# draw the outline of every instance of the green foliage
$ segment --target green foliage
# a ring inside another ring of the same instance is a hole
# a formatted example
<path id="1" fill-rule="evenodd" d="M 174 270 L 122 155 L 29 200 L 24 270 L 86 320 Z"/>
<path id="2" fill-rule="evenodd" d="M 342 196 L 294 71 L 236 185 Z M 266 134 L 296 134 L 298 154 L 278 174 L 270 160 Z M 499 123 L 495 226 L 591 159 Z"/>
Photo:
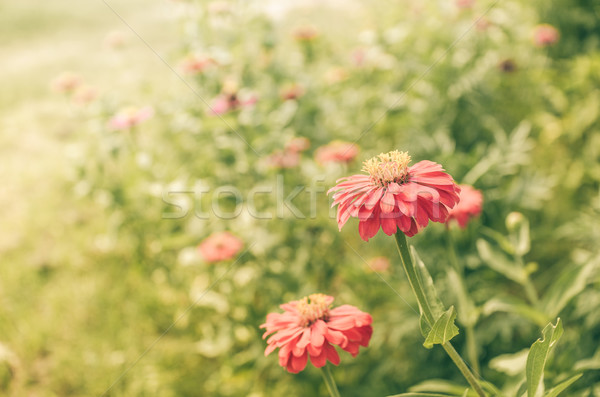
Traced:
<path id="1" fill-rule="evenodd" d="M 434 344 L 443 344 L 449 341 L 460 333 L 454 322 L 457 315 L 456 311 L 452 305 L 448 310 L 441 314 L 441 316 L 436 320 L 428 334 L 423 345 L 427 348 L 432 348 Z"/>
<path id="2" fill-rule="evenodd" d="M 544 384 L 543 380 L 545 367 L 550 351 L 561 337 L 564 331 L 559 317 L 555 325 L 549 324 L 542 330 L 543 338 L 539 339 L 531 346 L 527 359 L 526 367 L 527 389 L 527 393 L 528 397 L 536 397 L 544 395 Z"/>

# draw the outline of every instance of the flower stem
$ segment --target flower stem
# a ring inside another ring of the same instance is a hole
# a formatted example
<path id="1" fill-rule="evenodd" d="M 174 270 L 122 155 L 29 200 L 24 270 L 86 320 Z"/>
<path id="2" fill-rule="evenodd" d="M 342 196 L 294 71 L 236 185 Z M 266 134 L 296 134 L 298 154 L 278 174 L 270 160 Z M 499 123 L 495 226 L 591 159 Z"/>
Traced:
<path id="1" fill-rule="evenodd" d="M 395 235 L 395 237 L 402 264 L 405 271 L 411 287 L 421 308 L 423 315 L 430 326 L 434 326 L 435 320 L 416 270 L 409 252 L 406 237 L 400 230 Z M 453 347 L 449 341 L 441 345 L 461 372 L 467 381 L 480 397 L 486 397 L 485 393 L 479 384 L 476 377 L 470 370 L 462 358 Z"/>
<path id="2" fill-rule="evenodd" d="M 340 397 L 340 394 L 338 390 L 334 379 L 332 375 L 328 365 L 324 365 L 326 366 L 321 367 L 321 372 L 322 374 L 328 390 L 331 397 Z"/>

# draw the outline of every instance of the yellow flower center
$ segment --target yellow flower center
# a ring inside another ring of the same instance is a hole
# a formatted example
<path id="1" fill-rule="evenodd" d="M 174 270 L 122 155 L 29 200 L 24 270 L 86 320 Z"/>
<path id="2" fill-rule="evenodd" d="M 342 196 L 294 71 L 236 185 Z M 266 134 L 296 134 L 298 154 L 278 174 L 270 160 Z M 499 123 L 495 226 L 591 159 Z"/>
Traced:
<path id="1" fill-rule="evenodd" d="M 329 315 L 329 305 L 327 302 L 327 296 L 323 294 L 312 294 L 307 297 L 305 297 L 297 302 L 297 309 L 302 318 L 301 323 L 302 326 L 308 326 L 320 319 L 327 320 Z"/>
<path id="2" fill-rule="evenodd" d="M 383 153 L 364 162 L 363 171 L 368 173 L 374 183 L 383 187 L 387 186 L 390 182 L 404 183 L 408 174 L 408 166 L 411 160 L 411 158 L 407 152 L 401 152 L 397 150 L 387 153 Z"/>

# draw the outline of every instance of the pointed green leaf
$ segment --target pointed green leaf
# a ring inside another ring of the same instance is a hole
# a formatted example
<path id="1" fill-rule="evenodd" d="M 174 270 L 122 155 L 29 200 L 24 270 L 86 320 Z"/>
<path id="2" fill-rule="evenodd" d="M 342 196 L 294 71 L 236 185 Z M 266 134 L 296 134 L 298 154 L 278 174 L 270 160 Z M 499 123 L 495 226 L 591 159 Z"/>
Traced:
<path id="1" fill-rule="evenodd" d="M 559 317 L 556 325 L 548 324 L 542 331 L 543 337 L 539 339 L 531 346 L 527 360 L 526 369 L 527 387 L 528 397 L 539 397 L 544 395 L 544 386 L 543 382 L 544 368 L 551 349 L 561 337 L 563 332 L 563 327 Z"/>
<path id="2" fill-rule="evenodd" d="M 600 255 L 583 265 L 570 267 L 563 272 L 549 288 L 543 299 L 543 306 L 546 312 L 552 317 L 557 316 L 560 312 L 569 302 L 573 298 L 583 291 L 586 287 L 593 279 L 593 275 L 597 272 L 600 267 Z"/>
<path id="3" fill-rule="evenodd" d="M 423 345 L 427 348 L 432 348 L 434 344 L 442 344 L 447 342 L 459 333 L 459 331 L 455 324 L 455 321 L 457 314 L 453 306 L 452 306 L 438 318 L 429 333 Z"/>
<path id="4" fill-rule="evenodd" d="M 546 397 L 555 397 L 557 396 L 563 391 L 580 378 L 583 374 L 578 374 L 562 382 L 550 390 L 545 396 Z"/>
<path id="5" fill-rule="evenodd" d="M 416 250 L 413 246 L 410 246 L 411 255 L 419 276 L 421 283 L 426 295 L 427 300 L 432 310 L 432 313 L 435 318 L 439 317 L 444 311 L 444 307 L 437 294 L 433 280 L 424 263 L 419 256 Z"/>
<path id="6" fill-rule="evenodd" d="M 441 379 L 430 379 L 419 383 L 410 387 L 409 391 L 416 393 L 442 393 L 443 395 L 460 396 L 464 393 L 465 389 L 465 385 L 456 384 L 456 383 Z M 469 391 L 469 395 L 474 395 L 474 391 Z"/>
<path id="7" fill-rule="evenodd" d="M 514 313 L 528 319 L 541 327 L 545 325 L 549 321 L 549 317 L 544 313 L 530 306 L 523 301 L 516 298 L 508 297 L 501 297 L 492 299 L 485 303 L 482 309 L 482 314 L 488 316 L 493 313 L 498 312 Z"/>
<path id="8" fill-rule="evenodd" d="M 489 367 L 497 371 L 505 373 L 510 376 L 515 376 L 523 373 L 525 369 L 528 352 L 528 349 L 524 349 L 516 353 L 500 355 L 492 359 L 489 363 Z"/>

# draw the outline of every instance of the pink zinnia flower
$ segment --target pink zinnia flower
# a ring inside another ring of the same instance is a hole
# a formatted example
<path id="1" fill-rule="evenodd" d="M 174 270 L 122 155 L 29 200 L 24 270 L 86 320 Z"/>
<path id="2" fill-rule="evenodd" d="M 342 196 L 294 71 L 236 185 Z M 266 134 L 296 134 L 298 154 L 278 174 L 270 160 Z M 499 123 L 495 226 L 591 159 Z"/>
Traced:
<path id="1" fill-rule="evenodd" d="M 461 228 L 465 228 L 467 225 L 470 219 L 480 215 L 482 208 L 483 197 L 481 192 L 468 185 L 459 185 L 460 191 L 459 195 L 460 199 L 459 203 L 453 208 L 448 211 L 448 215 L 447 224 L 449 224 L 452 219 L 456 220 Z"/>
<path id="2" fill-rule="evenodd" d="M 315 153 L 315 158 L 318 163 L 323 164 L 331 162 L 344 163 L 348 163 L 355 159 L 359 152 L 359 147 L 352 143 L 340 141 L 332 141 L 332 142 L 317 149 Z"/>
<path id="3" fill-rule="evenodd" d="M 210 235 L 209 237 L 202 241 L 198 247 L 198 251 L 205 261 L 211 263 L 232 259 L 236 254 L 240 252 L 243 247 L 243 242 L 239 238 L 228 232 L 217 232 Z"/>
<path id="4" fill-rule="evenodd" d="M 533 38 L 534 44 L 539 47 L 544 47 L 549 46 L 555 43 L 559 40 L 560 35 L 557 29 L 551 25 L 547 24 L 543 24 L 537 26 L 534 31 Z"/>
<path id="5" fill-rule="evenodd" d="M 127 129 L 137 125 L 146 120 L 152 117 L 154 112 L 151 106 L 147 106 L 142 108 L 136 108 L 134 107 L 126 108 L 120 111 L 111 118 L 109 122 L 110 127 L 114 129 Z"/>
<path id="6" fill-rule="evenodd" d="M 384 272 L 388 270 L 390 266 L 390 262 L 388 258 L 387 257 L 379 256 L 381 257 L 376 257 L 371 259 L 368 263 L 369 268 L 374 271 L 379 272 Z"/>
<path id="7" fill-rule="evenodd" d="M 359 218 L 359 233 L 362 239 L 366 241 L 376 235 L 380 228 L 388 235 L 394 234 L 399 229 L 408 236 L 413 236 L 428 224 L 429 220 L 444 223 L 448 216 L 448 209 L 454 207 L 459 200 L 460 189 L 449 174 L 445 173 L 441 165 L 425 160 L 409 167 L 411 158 L 407 152 L 392 151 L 365 161 L 363 169 L 369 175 L 355 175 L 337 180 L 338 184 L 327 192 L 334 192 L 332 206 L 338 205 L 337 220 L 340 231 L 350 217 Z"/>
<path id="8" fill-rule="evenodd" d="M 273 334 L 267 341 L 268 345 L 265 351 L 265 357 L 279 347 L 279 364 L 293 374 L 304 370 L 309 356 L 313 365 L 318 368 L 323 367 L 328 360 L 335 365 L 339 365 L 340 359 L 334 345 L 338 346 L 349 353 L 354 357 L 359 353 L 359 346 L 368 346 L 372 333 L 372 317 L 367 313 L 361 311 L 351 305 L 344 305 L 330 310 L 334 298 L 323 294 L 313 294 L 300 300 L 281 305 L 285 313 L 271 313 L 267 315 L 267 321 L 259 327 L 266 328 L 263 339 L 269 335 Z"/>

